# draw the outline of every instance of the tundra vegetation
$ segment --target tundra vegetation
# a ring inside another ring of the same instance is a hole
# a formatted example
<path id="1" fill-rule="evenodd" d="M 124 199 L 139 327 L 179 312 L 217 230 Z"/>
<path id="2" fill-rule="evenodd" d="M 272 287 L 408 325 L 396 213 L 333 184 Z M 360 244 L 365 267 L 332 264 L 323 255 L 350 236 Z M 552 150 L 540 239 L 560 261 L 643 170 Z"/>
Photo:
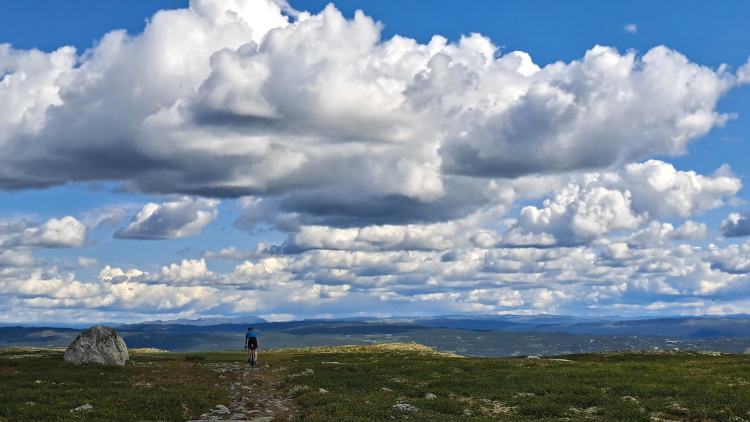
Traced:
<path id="1" fill-rule="evenodd" d="M 469 358 L 437 352 L 416 343 L 261 351 L 261 370 L 250 373 L 244 352 L 189 353 L 157 353 L 153 351 L 131 351 L 131 359 L 123 368 L 94 365 L 73 366 L 63 362 L 61 349 L 1 349 L 0 359 L 0 421 L 183 421 L 197 418 L 222 404 L 253 419 L 252 415 L 274 416 L 275 420 L 322 421 L 370 421 L 375 420 L 446 421 L 659 420 L 702 421 L 748 420 L 750 416 L 750 355 L 681 351 L 625 351 L 567 355 L 555 357 Z M 270 396 L 283 398 L 286 407 L 266 408 Z M 92 410 L 73 410 L 88 403 Z"/>

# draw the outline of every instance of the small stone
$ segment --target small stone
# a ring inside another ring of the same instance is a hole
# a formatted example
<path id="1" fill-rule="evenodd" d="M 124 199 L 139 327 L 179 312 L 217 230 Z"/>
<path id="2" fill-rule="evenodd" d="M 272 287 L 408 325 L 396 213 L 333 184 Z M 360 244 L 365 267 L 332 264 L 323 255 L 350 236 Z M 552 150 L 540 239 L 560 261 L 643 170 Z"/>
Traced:
<path id="1" fill-rule="evenodd" d="M 245 415 L 242 413 L 234 413 L 230 418 L 230 420 L 245 420 Z"/>
<path id="2" fill-rule="evenodd" d="M 424 399 L 429 400 L 433 400 L 437 398 L 438 397 L 434 394 L 429 392 L 424 395 Z"/>
<path id="3" fill-rule="evenodd" d="M 222 405 L 217 405 L 212 411 L 212 413 L 221 415 L 230 414 L 231 412 L 226 406 Z"/>
<path id="4" fill-rule="evenodd" d="M 324 393 L 328 393 L 328 390 L 322 389 L 324 388 L 319 388 L 318 392 L 321 393 L 326 394 Z"/>
<path id="5" fill-rule="evenodd" d="M 393 410 L 400 412 L 408 412 L 406 413 L 416 412 L 420 409 L 412 405 L 403 403 L 400 403 L 393 406 L 392 407 Z"/>
<path id="6" fill-rule="evenodd" d="M 71 410 L 71 412 L 80 411 L 88 411 L 93 410 L 93 406 L 89 404 L 85 404 L 83 405 Z"/>

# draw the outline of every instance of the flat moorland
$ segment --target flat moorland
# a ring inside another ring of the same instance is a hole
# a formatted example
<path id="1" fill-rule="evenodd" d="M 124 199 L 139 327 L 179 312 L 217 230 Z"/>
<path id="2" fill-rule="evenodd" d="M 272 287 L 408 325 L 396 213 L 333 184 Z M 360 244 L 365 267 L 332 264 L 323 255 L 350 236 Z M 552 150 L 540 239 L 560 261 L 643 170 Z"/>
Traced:
<path id="1" fill-rule="evenodd" d="M 200 353 L 190 354 L 134 352 L 125 367 L 77 366 L 63 363 L 61 350 L 39 349 L 0 349 L 0 421 L 101 421 L 180 421 L 216 418 L 229 420 L 368 421 L 497 421 L 609 420 L 626 421 L 737 421 L 750 419 L 750 355 L 679 351 L 662 352 L 644 351 L 610 352 L 556 357 L 491 359 L 460 357 L 436 352 L 415 344 L 402 344 L 261 351 L 261 369 L 251 372 L 241 352 Z M 215 411 L 217 405 L 227 406 L 231 413 L 222 414 Z M 92 410 L 73 410 L 84 404 L 91 404 Z"/>
<path id="2" fill-rule="evenodd" d="M 74 365 L 63 362 L 62 355 L 65 350 L 21 349 L 2 349 L 0 356 L 0 421 L 49 421 L 82 420 L 94 421 L 185 420 L 186 416 L 197 414 L 216 405 L 227 401 L 226 391 L 214 386 L 212 372 L 202 365 L 184 360 L 180 361 L 167 354 L 151 354 L 131 353 L 130 359 L 124 367 L 95 365 Z M 95 407 L 90 411 L 77 411 L 73 409 L 88 404 Z"/>

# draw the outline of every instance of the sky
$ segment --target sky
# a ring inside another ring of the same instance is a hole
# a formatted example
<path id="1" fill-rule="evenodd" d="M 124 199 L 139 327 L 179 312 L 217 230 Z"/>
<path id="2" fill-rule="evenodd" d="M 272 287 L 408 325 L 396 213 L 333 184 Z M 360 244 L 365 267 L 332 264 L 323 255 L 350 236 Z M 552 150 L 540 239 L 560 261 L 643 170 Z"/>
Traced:
<path id="1" fill-rule="evenodd" d="M 34 1 L 0 0 L 0 324 L 117 322 L 253 315 L 276 321 L 311 318 L 505 314 L 556 314 L 587 316 L 729 315 L 750 311 L 750 2 L 648 1 L 623 2 L 360 0 L 319 1 L 241 0 Z"/>

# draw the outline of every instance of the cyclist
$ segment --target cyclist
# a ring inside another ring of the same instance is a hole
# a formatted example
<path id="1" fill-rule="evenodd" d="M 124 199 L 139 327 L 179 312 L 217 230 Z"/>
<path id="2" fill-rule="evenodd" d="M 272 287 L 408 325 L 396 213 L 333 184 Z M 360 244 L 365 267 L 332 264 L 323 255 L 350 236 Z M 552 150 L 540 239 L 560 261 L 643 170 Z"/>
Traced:
<path id="1" fill-rule="evenodd" d="M 257 362 L 257 351 L 258 347 L 257 336 L 252 327 L 249 327 L 246 334 L 245 345 L 245 350 L 248 351 L 248 363 Z"/>

